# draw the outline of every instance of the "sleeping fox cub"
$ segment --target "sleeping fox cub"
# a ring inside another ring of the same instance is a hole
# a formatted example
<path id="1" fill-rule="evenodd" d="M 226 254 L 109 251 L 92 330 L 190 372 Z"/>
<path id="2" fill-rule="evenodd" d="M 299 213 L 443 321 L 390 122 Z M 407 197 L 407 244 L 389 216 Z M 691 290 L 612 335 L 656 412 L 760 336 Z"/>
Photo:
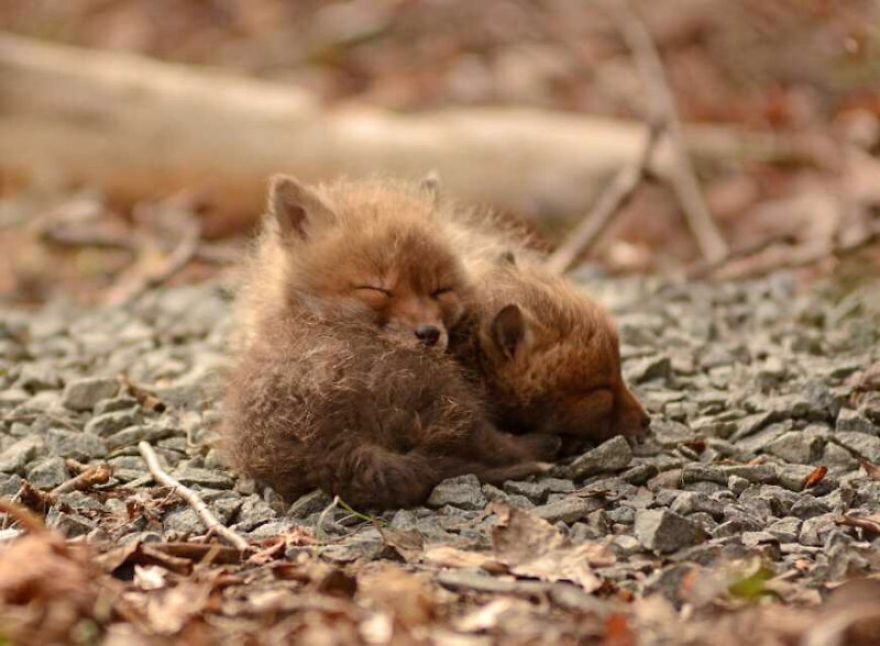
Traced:
<path id="1" fill-rule="evenodd" d="M 343 183 L 312 189 L 288 177 L 275 177 L 270 185 L 268 213 L 242 296 L 241 352 L 230 378 L 221 433 L 229 460 L 241 471 L 271 486 L 290 500 L 317 487 L 359 506 L 384 508 L 420 504 L 441 479 L 472 472 L 489 483 L 541 472 L 560 446 L 559 437 L 542 434 L 510 435 L 500 432 L 488 421 L 481 392 L 465 379 L 462 369 L 445 353 L 451 328 L 461 320 L 473 292 L 464 268 L 442 233 L 448 215 L 423 189 L 387 183 Z"/>

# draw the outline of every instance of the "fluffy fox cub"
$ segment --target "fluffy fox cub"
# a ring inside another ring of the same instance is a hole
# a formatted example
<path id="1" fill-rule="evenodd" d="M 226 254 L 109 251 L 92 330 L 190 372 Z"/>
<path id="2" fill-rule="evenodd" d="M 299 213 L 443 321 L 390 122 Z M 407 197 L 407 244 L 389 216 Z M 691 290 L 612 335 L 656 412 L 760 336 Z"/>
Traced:
<path id="1" fill-rule="evenodd" d="M 449 328 L 462 316 L 469 289 L 462 264 L 443 235 L 443 222 L 450 220 L 427 189 L 388 182 L 343 182 L 314 188 L 306 187 L 290 177 L 276 176 L 271 180 L 268 217 L 258 241 L 256 254 L 248 267 L 241 305 L 240 341 L 246 346 L 258 335 L 262 322 L 283 316 L 292 309 L 308 311 L 318 319 L 336 322 L 370 322 L 384 335 L 406 345 L 430 346 L 442 352 L 447 346 Z"/>
<path id="2" fill-rule="evenodd" d="M 463 321 L 454 334 L 452 353 L 477 376 L 484 386 L 493 418 L 501 428 L 515 432 L 533 432 L 557 434 L 564 438 L 566 447 L 577 448 L 579 439 L 600 440 L 616 435 L 639 436 L 645 432 L 649 419 L 641 405 L 624 382 L 621 374 L 618 336 L 610 317 L 601 307 L 577 292 L 565 281 L 527 264 L 518 265 L 509 254 L 500 263 L 484 263 L 476 281 L 480 286 L 475 296 L 471 315 Z"/>
<path id="3" fill-rule="evenodd" d="M 379 336 L 370 325 L 347 323 L 330 325 L 306 312 L 298 316 L 281 317 L 264 328 L 234 371 L 227 398 L 223 432 L 228 455 L 235 468 L 270 486 L 290 501 L 315 487 L 340 496 L 351 505 L 378 508 L 406 507 L 422 503 L 436 484 L 448 477 L 472 473 L 484 481 L 494 483 L 543 471 L 546 467 L 535 460 L 552 458 L 559 445 L 559 437 L 538 435 L 514 436 L 498 432 L 483 413 L 484 403 L 451 358 L 404 346 Z"/>
<path id="4" fill-rule="evenodd" d="M 552 458 L 559 446 L 559 437 L 536 434 L 517 437 L 499 432 L 486 418 L 484 400 L 445 351 L 449 329 L 461 318 L 471 293 L 462 265 L 444 237 L 433 197 L 416 189 L 389 184 L 339 184 L 315 191 L 283 176 L 271 181 L 267 222 L 243 294 L 245 346 L 230 376 L 221 433 L 230 462 L 245 474 L 272 486 L 289 500 L 315 487 L 343 497 L 350 504 L 383 508 L 418 504 L 443 478 L 470 473 L 492 483 L 544 470 L 539 460 Z"/>

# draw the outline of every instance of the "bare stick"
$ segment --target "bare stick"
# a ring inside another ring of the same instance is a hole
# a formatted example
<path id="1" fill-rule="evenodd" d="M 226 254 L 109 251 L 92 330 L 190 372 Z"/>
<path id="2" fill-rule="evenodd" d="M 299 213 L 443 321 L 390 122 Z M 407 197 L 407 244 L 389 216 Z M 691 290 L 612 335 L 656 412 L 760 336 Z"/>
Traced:
<path id="1" fill-rule="evenodd" d="M 619 211 L 626 206 L 645 177 L 663 127 L 659 122 L 652 122 L 650 126 L 645 144 L 639 160 L 631 167 L 621 170 L 605 191 L 601 194 L 591 210 L 581 223 L 576 227 L 566 240 L 546 261 L 545 266 L 550 272 L 560 275 L 572 268 L 594 245 Z"/>
<path id="2" fill-rule="evenodd" d="M 766 238 L 749 245 L 730 251 L 727 256 L 713 262 L 704 261 L 696 263 L 687 270 L 686 274 L 689 279 L 700 279 L 708 277 L 722 270 L 733 262 L 755 256 L 774 246 L 781 245 L 791 247 L 796 243 L 795 236 L 787 233 Z"/>
<path id="3" fill-rule="evenodd" d="M 127 305 L 136 301 L 148 291 L 164 284 L 176 275 L 196 257 L 201 236 L 201 223 L 192 216 L 186 224 L 179 243 L 169 255 L 162 267 L 156 271 L 137 278 L 128 284 L 119 286 L 110 300 L 114 305 Z"/>
<path id="4" fill-rule="evenodd" d="M 109 481 L 113 471 L 109 465 L 100 464 L 88 467 L 76 476 L 62 483 L 50 491 L 50 494 L 55 495 L 72 491 L 86 490 L 98 484 L 103 484 Z"/>
<path id="5" fill-rule="evenodd" d="M 764 275 L 774 271 L 786 269 L 792 270 L 806 268 L 829 259 L 833 259 L 839 261 L 880 243 L 880 228 L 876 228 L 857 240 L 846 243 L 835 243 L 830 245 L 793 247 L 789 253 L 781 257 L 765 262 L 737 268 L 732 258 L 731 264 L 724 263 L 719 268 L 712 270 L 710 275 L 714 276 L 720 274 L 725 278 L 741 279 Z"/>
<path id="6" fill-rule="evenodd" d="M 681 124 L 674 96 L 670 88 L 662 61 L 648 30 L 627 0 L 614 0 L 603 3 L 614 19 L 621 34 L 633 54 L 642 79 L 653 99 L 657 111 L 665 120 L 674 158 L 671 171 L 673 186 L 689 226 L 705 259 L 709 262 L 717 262 L 727 254 L 727 246 L 715 221 L 704 200 L 683 140 Z"/>
<path id="7" fill-rule="evenodd" d="M 249 548 L 247 541 L 234 531 L 226 527 L 217 519 L 197 493 L 182 484 L 163 470 L 160 465 L 156 454 L 151 445 L 145 441 L 141 441 L 138 445 L 139 451 L 145 460 L 149 470 L 155 479 L 162 484 L 171 488 L 181 496 L 196 512 L 209 532 L 213 532 L 219 535 L 236 548 L 243 551 Z"/>

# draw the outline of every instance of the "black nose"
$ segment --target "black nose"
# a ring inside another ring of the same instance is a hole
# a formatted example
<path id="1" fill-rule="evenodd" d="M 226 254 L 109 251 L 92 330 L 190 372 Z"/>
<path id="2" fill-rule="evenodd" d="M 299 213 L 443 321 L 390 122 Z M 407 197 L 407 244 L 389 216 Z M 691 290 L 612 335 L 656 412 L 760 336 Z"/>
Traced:
<path id="1" fill-rule="evenodd" d="M 441 332 L 438 327 L 431 325 L 423 325 L 416 328 L 415 333 L 416 337 L 425 345 L 430 347 L 436 345 L 440 338 Z"/>

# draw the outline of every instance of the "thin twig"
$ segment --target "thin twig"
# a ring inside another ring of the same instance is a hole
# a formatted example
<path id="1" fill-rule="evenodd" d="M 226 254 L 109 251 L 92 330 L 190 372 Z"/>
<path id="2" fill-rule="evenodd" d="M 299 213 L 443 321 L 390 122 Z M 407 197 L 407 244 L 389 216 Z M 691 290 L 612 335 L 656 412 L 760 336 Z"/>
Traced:
<path id="1" fill-rule="evenodd" d="M 728 279 L 732 278 L 741 279 L 764 275 L 774 271 L 786 269 L 800 269 L 811 266 L 832 258 L 838 261 L 855 254 L 869 247 L 880 244 L 880 227 L 871 231 L 861 238 L 844 244 L 839 242 L 829 245 L 794 248 L 791 253 L 784 257 L 771 262 L 725 271 L 723 275 Z M 729 264 L 724 263 L 711 274 L 718 274 L 722 268 L 729 269 Z"/>
<path id="2" fill-rule="evenodd" d="M 196 512 L 208 531 L 212 531 L 219 535 L 236 548 L 243 551 L 249 548 L 247 541 L 234 531 L 226 527 L 217 519 L 197 493 L 182 484 L 163 470 L 159 463 L 157 455 L 150 444 L 144 440 L 138 443 L 139 451 L 145 460 L 149 470 L 157 481 L 177 492 Z"/>
<path id="3" fill-rule="evenodd" d="M 717 262 L 727 254 L 727 245 L 703 197 L 690 159 L 684 145 L 681 123 L 674 96 L 670 88 L 662 60 L 649 32 L 641 19 L 631 6 L 628 0 L 611 0 L 603 3 L 613 18 L 622 36 L 633 55 L 643 81 L 653 99 L 656 112 L 664 119 L 673 154 L 672 183 L 689 226 L 704 258 L 710 262 Z"/>
<path id="4" fill-rule="evenodd" d="M 796 242 L 795 236 L 787 233 L 766 238 L 749 245 L 730 251 L 727 256 L 713 262 L 702 261 L 695 264 L 686 270 L 687 279 L 700 279 L 708 277 L 722 270 L 733 262 L 755 256 L 777 245 L 793 246 Z"/>
<path id="5" fill-rule="evenodd" d="M 106 484 L 112 475 L 113 471 L 111 466 L 104 464 L 91 466 L 74 477 L 62 483 L 50 491 L 50 494 L 56 495 L 73 491 L 87 490 L 98 484 Z"/>
<path id="6" fill-rule="evenodd" d="M 201 235 L 201 224 L 197 218 L 191 216 L 186 222 L 179 242 L 159 269 L 136 278 L 129 284 L 120 285 L 110 299 L 112 304 L 125 306 L 133 303 L 149 291 L 158 287 L 169 281 L 188 265 L 196 256 L 199 246 Z"/>
<path id="7" fill-rule="evenodd" d="M 560 275 L 568 271 L 592 248 L 618 212 L 625 207 L 646 175 L 655 149 L 663 129 L 662 123 L 651 122 L 642 153 L 636 164 L 620 171 L 614 180 L 600 196 L 589 213 L 564 242 L 547 260 L 545 266 L 551 272 Z"/>

